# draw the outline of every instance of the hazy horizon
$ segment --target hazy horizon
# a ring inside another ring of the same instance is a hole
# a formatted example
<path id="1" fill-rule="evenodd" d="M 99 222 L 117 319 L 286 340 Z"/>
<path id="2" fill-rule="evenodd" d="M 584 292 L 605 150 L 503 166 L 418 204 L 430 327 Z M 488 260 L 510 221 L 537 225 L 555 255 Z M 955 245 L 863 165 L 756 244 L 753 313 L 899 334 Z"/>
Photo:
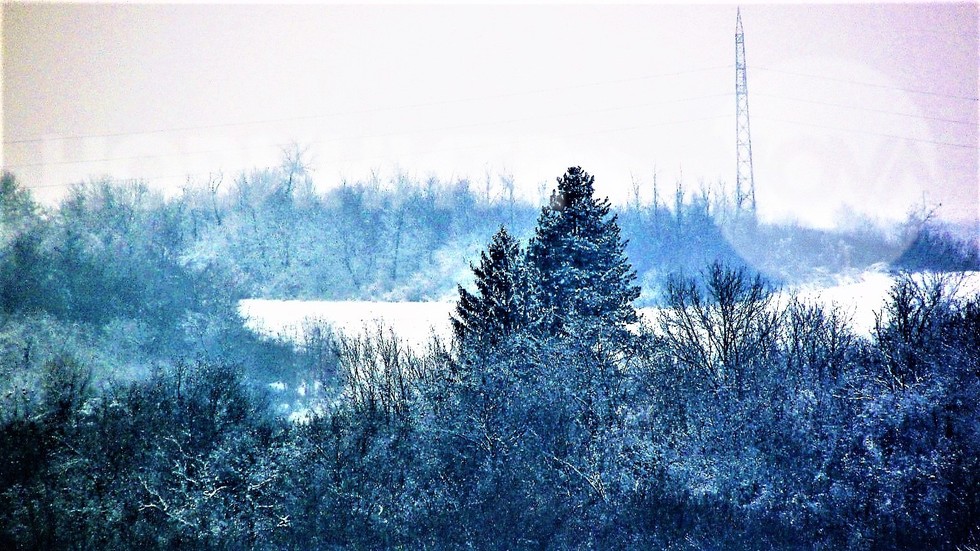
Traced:
<path id="1" fill-rule="evenodd" d="M 702 186 L 734 185 L 734 5 L 525 6 L 153 5 L 6 4 L 3 8 L 3 164 L 44 201 L 58 200 L 73 182 L 104 176 L 145 179 L 152 188 L 174 191 L 187 181 L 202 182 L 210 172 L 224 171 L 226 181 L 242 170 L 277 165 L 284 145 L 309 146 L 314 182 L 322 188 L 399 170 L 415 178 L 483 180 L 487 175 L 512 174 L 522 196 L 533 199 L 569 166 L 580 165 L 596 176 L 597 193 L 620 203 L 632 196 L 634 179 L 649 200 L 655 171 L 661 195 L 671 194 L 677 180 L 693 191 Z M 910 207 L 942 204 L 938 215 L 948 220 L 977 222 L 979 205 L 977 179 L 977 6 L 968 4 L 743 6 L 757 198 L 761 217 L 826 227 L 847 214 L 900 219 Z"/>

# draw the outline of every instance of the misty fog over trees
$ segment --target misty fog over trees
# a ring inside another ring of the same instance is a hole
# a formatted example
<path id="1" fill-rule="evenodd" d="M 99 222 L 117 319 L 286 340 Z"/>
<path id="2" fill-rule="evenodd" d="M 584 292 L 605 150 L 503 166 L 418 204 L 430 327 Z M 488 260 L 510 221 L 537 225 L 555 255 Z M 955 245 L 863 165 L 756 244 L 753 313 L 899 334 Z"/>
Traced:
<path id="1" fill-rule="evenodd" d="M 566 170 L 541 206 L 516 197 L 512 179 L 489 178 L 484 182 L 373 178 L 318 191 L 301 162 L 286 162 L 280 167 L 197 183 L 168 198 L 138 182 L 97 181 L 76 185 L 57 207 L 43 207 L 7 172 L 0 181 L 0 549 L 974 549 L 980 537 L 980 297 L 956 295 L 957 273 L 980 270 L 977 240 L 962 239 L 925 211 L 892 228 L 862 222 L 833 230 L 760 222 L 717 190 L 660 184 L 649 201 L 635 200 L 618 208 L 596 195 L 594 177 L 578 166 Z M 244 298 L 454 301 L 451 338 L 413 351 L 389 327 L 353 336 L 316 326 L 299 344 L 260 336 L 246 329 L 237 305 Z M 869 336 L 855 331 L 845 310 L 778 295 L 781 285 L 884 264 L 898 276 Z M 311 414 L 291 421 L 276 404 L 269 384 L 282 380 L 310 384 Z M 637 307 L 660 306 L 654 318 L 639 316 Z"/>

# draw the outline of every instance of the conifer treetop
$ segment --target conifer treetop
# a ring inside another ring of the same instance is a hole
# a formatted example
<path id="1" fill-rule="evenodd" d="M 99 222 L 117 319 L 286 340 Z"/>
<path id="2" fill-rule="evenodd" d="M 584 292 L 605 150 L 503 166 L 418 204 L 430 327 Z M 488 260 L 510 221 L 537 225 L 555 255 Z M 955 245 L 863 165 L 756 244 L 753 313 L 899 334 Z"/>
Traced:
<path id="1" fill-rule="evenodd" d="M 639 295 L 639 288 L 631 284 L 637 276 L 625 257 L 625 242 L 621 238 L 616 216 L 611 216 L 609 199 L 594 199 L 594 178 L 580 167 L 571 167 L 557 180 L 558 186 L 549 205 L 542 208 L 535 234 L 528 247 L 528 260 L 535 271 L 536 307 L 555 318 L 548 325 L 559 328 L 572 319 L 595 319 L 619 328 L 638 319 L 632 303 Z"/>
<path id="2" fill-rule="evenodd" d="M 452 321 L 455 338 L 460 345 L 470 348 L 493 344 L 520 327 L 523 320 L 523 310 L 521 272 L 521 249 L 518 241 L 502 225 L 491 240 L 486 251 L 481 252 L 479 266 L 470 265 L 475 277 L 476 294 L 471 293 L 461 286 L 457 286 L 460 297 Z"/>

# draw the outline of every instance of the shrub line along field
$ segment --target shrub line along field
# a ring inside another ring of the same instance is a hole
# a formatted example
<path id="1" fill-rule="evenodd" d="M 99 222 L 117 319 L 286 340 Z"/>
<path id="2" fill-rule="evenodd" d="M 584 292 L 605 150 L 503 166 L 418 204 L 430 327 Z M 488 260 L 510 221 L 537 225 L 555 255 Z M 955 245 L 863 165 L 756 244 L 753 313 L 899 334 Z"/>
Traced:
<path id="1" fill-rule="evenodd" d="M 306 332 L 315 325 L 326 326 L 335 333 L 351 336 L 372 333 L 378 322 L 390 329 L 406 344 L 420 353 L 434 335 L 446 340 L 450 335 L 450 317 L 456 301 L 345 301 L 246 299 L 239 302 L 239 312 L 245 320 L 245 327 L 261 336 L 293 343 L 301 343 Z M 880 311 L 897 277 L 881 269 L 862 272 L 853 276 L 838 276 L 836 284 L 813 283 L 790 286 L 779 292 L 780 303 L 785 304 L 791 297 L 829 307 L 837 304 L 850 319 L 855 333 L 867 336 L 873 330 L 876 312 Z M 980 293 L 980 272 L 958 272 L 944 275 L 951 280 L 960 297 Z M 647 322 L 655 322 L 662 308 L 646 307 L 637 310 Z M 929 272 L 919 272 L 915 277 L 929 277 Z"/>

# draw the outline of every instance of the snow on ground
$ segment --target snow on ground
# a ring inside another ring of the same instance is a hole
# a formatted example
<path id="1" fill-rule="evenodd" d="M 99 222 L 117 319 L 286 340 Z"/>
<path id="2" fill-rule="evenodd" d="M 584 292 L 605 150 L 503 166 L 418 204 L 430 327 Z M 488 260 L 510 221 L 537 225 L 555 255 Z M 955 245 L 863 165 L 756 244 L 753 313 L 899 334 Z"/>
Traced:
<path id="1" fill-rule="evenodd" d="M 246 320 L 246 328 L 263 335 L 301 343 L 305 331 L 315 324 L 327 324 L 333 331 L 351 336 L 366 333 L 373 333 L 379 321 L 392 328 L 399 337 L 412 347 L 421 350 L 430 340 L 433 333 L 444 339 L 448 339 L 450 332 L 450 314 L 454 307 L 452 302 L 383 302 L 361 301 L 317 301 L 246 299 L 239 302 L 239 311 Z"/>
<path id="2" fill-rule="evenodd" d="M 851 316 L 852 326 L 858 334 L 869 335 L 874 328 L 875 314 L 883 309 L 890 290 L 896 279 L 893 275 L 880 270 L 871 270 L 850 277 L 846 276 L 839 277 L 835 286 L 802 285 L 782 291 L 782 302 L 786 302 L 791 294 L 808 303 L 817 302 L 827 307 L 835 305 L 841 308 L 843 312 Z M 951 274 L 942 274 L 938 276 L 947 278 L 956 297 L 963 298 L 980 293 L 980 272 L 963 272 Z M 916 279 L 935 277 L 937 274 L 919 273 L 914 275 Z"/>
<path id="3" fill-rule="evenodd" d="M 389 327 L 410 347 L 419 352 L 424 351 L 433 333 L 445 339 L 450 337 L 450 315 L 454 307 L 452 302 L 309 301 L 249 299 L 240 302 L 239 307 L 249 329 L 266 336 L 302 344 L 304 333 L 316 324 L 327 324 L 335 332 L 352 335 L 374 332 L 379 320 Z M 786 305 L 791 296 L 828 306 L 836 304 L 851 317 L 851 324 L 857 333 L 869 336 L 874 326 L 875 312 L 881 310 L 895 277 L 880 269 L 875 269 L 860 273 L 836 276 L 831 285 L 813 283 L 780 290 L 779 305 Z M 280 410 L 294 423 L 306 423 L 312 416 L 323 412 L 325 405 L 317 397 L 321 396 L 321 382 L 302 382 L 291 387 L 280 380 L 268 385 L 280 401 Z M 951 276 L 960 297 L 980 294 L 980 272 L 968 272 Z M 656 325 L 659 308 L 641 308 L 640 313 L 647 322 Z"/>
<path id="4" fill-rule="evenodd" d="M 826 308 L 837 306 L 850 320 L 851 326 L 857 334 L 869 336 L 874 327 L 876 313 L 880 313 L 884 306 L 889 292 L 897 277 L 888 273 L 882 267 L 850 275 L 839 275 L 835 277 L 833 284 L 813 283 L 794 286 L 781 289 L 777 295 L 778 305 L 786 306 L 792 296 L 808 304 L 818 303 Z M 942 275 L 948 279 L 957 297 L 963 298 L 980 294 L 980 272 L 962 272 Z M 648 323 L 656 324 L 661 308 L 650 307 L 638 309 Z M 916 273 L 914 278 L 929 278 L 934 274 Z"/>
<path id="5" fill-rule="evenodd" d="M 433 332 L 444 339 L 450 336 L 450 315 L 455 305 L 451 302 L 382 302 L 360 301 L 312 301 L 248 299 L 240 302 L 240 312 L 246 319 L 246 327 L 263 335 L 299 342 L 313 321 L 327 324 L 336 332 L 353 335 L 373 332 L 376 321 L 382 321 L 410 346 L 419 351 L 423 350 Z M 834 285 L 829 286 L 817 284 L 803 285 L 781 291 L 780 303 L 785 305 L 791 293 L 808 302 L 817 302 L 828 306 L 836 304 L 852 317 L 852 326 L 859 333 L 868 335 L 874 326 L 875 312 L 880 311 L 895 277 L 879 268 L 848 276 L 838 276 Z M 980 293 L 980 272 L 966 272 L 952 275 L 953 282 L 962 277 L 958 285 L 959 297 Z M 656 323 L 658 308 L 644 308 L 639 310 L 649 323 Z"/>

